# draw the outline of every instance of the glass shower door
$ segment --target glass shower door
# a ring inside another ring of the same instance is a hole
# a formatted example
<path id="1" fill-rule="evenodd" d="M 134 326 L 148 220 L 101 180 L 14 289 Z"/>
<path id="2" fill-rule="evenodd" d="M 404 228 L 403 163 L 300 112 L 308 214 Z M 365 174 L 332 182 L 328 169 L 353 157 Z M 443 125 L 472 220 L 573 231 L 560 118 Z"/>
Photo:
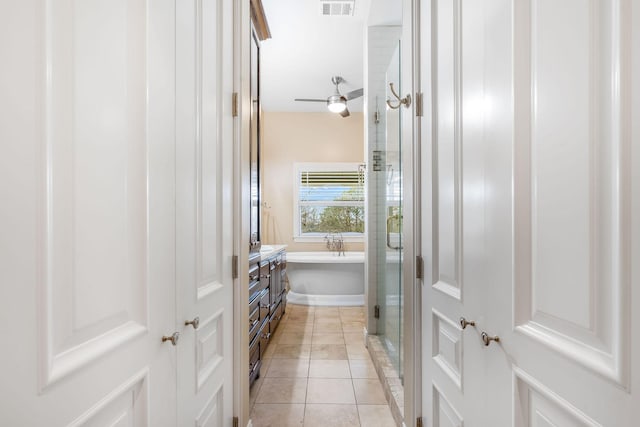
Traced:
<path id="1" fill-rule="evenodd" d="M 390 57 L 384 80 L 384 87 L 378 95 L 379 109 L 383 114 L 378 113 L 377 133 L 378 137 L 378 147 L 384 168 L 378 182 L 377 195 L 378 251 L 377 301 L 379 308 L 379 317 L 377 327 L 378 334 L 400 378 L 403 379 L 403 285 L 402 281 L 403 259 L 402 227 L 403 221 L 403 205 L 402 182 L 403 178 L 402 155 L 402 145 L 400 128 L 402 108 L 393 108 L 399 105 L 393 92 L 401 93 L 400 80 L 400 47 L 398 42 Z"/>

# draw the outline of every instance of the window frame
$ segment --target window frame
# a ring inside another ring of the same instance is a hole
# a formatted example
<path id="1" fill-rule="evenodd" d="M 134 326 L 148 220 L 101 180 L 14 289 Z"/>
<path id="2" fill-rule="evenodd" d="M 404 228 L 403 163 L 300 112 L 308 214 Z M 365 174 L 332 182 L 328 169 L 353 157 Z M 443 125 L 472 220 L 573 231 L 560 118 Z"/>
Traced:
<path id="1" fill-rule="evenodd" d="M 295 162 L 293 170 L 293 242 L 324 242 L 325 233 L 308 233 L 304 234 L 301 232 L 300 213 L 300 173 L 304 171 L 313 172 L 333 172 L 337 171 L 342 172 L 358 172 L 362 163 L 352 162 Z M 363 181 L 363 201 L 355 203 L 351 201 L 334 201 L 329 203 L 319 202 L 310 202 L 305 205 L 332 206 L 361 206 L 365 211 L 365 231 L 361 233 L 342 233 L 344 242 L 364 242 L 366 231 L 366 186 Z"/>

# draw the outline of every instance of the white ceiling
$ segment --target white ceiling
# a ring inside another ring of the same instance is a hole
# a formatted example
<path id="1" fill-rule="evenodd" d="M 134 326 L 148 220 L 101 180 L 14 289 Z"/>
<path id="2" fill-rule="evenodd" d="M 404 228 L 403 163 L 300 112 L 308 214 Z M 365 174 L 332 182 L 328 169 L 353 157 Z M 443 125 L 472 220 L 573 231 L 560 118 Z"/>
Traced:
<path id="1" fill-rule="evenodd" d="M 355 0 L 354 17 L 321 16 L 320 0 L 262 0 L 272 38 L 261 42 L 261 90 L 263 110 L 283 112 L 327 112 L 326 103 L 294 102 L 294 98 L 306 98 L 325 99 L 335 91 L 330 79 L 334 74 L 346 79 L 339 89 L 343 94 L 363 87 L 364 38 L 367 25 L 399 25 L 402 20 L 401 2 L 397 0 Z M 363 97 L 348 101 L 349 110 L 354 112 L 363 111 Z"/>
<path id="2" fill-rule="evenodd" d="M 294 102 L 294 98 L 310 98 L 325 99 L 335 91 L 331 80 L 332 75 L 342 76 L 346 81 L 339 86 L 342 94 L 363 87 L 363 41 L 370 0 L 355 0 L 354 16 L 347 17 L 337 16 L 321 16 L 320 11 L 320 0 L 262 0 L 272 38 L 261 43 L 261 84 L 262 108 L 266 111 L 295 112 L 327 112 L 326 103 Z M 362 97 L 347 102 L 350 112 L 362 111 Z"/>

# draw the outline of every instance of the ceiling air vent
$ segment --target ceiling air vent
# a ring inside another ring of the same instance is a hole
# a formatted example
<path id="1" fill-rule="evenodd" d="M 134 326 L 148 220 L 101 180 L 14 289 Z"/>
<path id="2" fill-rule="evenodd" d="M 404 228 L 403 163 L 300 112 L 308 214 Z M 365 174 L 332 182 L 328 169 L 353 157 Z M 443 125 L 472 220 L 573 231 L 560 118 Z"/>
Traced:
<path id="1" fill-rule="evenodd" d="M 355 0 L 320 0 L 320 7 L 321 15 L 326 16 L 354 16 L 354 6 Z"/>

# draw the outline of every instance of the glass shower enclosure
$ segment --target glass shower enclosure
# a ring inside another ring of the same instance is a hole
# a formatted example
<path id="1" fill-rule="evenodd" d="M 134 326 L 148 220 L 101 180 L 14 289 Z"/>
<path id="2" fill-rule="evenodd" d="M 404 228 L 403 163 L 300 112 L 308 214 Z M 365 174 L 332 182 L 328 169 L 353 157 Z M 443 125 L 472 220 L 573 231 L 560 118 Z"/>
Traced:
<path id="1" fill-rule="evenodd" d="M 400 69 L 400 27 L 392 26 L 370 27 L 369 31 L 378 33 L 374 39 L 386 40 L 369 53 L 376 56 L 375 63 L 382 64 L 377 68 L 369 67 L 370 78 L 375 82 L 369 106 L 373 111 L 369 125 L 369 165 L 371 165 L 368 182 L 370 238 L 369 253 L 370 272 L 375 282 L 375 332 L 378 336 L 401 380 L 403 379 L 403 319 L 404 297 L 402 278 L 403 266 L 403 243 L 402 239 L 403 207 L 402 180 L 403 182 L 402 145 L 400 127 L 402 110 L 393 92 L 401 94 Z"/>

